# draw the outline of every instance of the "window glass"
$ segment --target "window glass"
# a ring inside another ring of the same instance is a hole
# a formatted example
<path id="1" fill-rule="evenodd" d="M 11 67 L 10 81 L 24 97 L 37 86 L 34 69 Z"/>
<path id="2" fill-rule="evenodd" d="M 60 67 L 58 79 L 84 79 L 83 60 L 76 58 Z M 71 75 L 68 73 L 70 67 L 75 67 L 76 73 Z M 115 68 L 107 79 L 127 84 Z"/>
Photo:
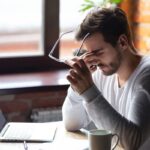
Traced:
<path id="1" fill-rule="evenodd" d="M 68 31 L 74 30 L 80 24 L 84 17 L 85 17 L 86 13 L 79 12 L 81 5 L 84 2 L 81 0 L 77 0 L 73 1 L 69 0 L 60 0 L 60 34 L 61 34 Z M 66 34 L 61 38 L 60 47 L 60 56 L 62 59 L 68 57 L 70 57 L 75 50 L 79 48 L 80 43 L 78 43 L 75 41 L 74 40 L 74 33 L 72 32 L 73 33 Z M 68 7 L 69 6 L 71 7 Z"/>
<path id="2" fill-rule="evenodd" d="M 41 37 L 42 17 L 42 0 L 0 0 L 0 58 L 5 58 L 14 57 L 27 56 L 42 55 L 43 53 L 41 46 L 41 41 L 42 35 Z"/>
<path id="3" fill-rule="evenodd" d="M 0 69 L 0 73 L 6 73 L 27 72 L 45 70 L 59 69 L 63 67 L 62 65 L 55 62 L 48 57 L 48 54 L 53 44 L 57 40 L 59 33 L 59 0 L 0 0 Z M 55 55 L 58 55 L 58 47 L 55 53 Z"/>

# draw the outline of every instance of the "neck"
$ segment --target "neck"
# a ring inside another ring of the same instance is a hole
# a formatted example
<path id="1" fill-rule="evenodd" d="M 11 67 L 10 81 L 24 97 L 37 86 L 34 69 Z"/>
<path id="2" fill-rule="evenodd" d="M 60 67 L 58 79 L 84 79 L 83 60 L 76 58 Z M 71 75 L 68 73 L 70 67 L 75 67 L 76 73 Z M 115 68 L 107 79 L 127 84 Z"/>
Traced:
<path id="1" fill-rule="evenodd" d="M 124 52 L 126 54 L 124 54 L 122 62 L 118 71 L 117 70 L 118 80 L 119 86 L 122 87 L 126 82 L 129 78 L 130 76 L 134 71 L 140 62 L 142 57 L 141 55 L 131 52 L 136 50 L 132 49 L 134 50 L 130 49 L 132 50 L 126 50 L 128 51 Z"/>

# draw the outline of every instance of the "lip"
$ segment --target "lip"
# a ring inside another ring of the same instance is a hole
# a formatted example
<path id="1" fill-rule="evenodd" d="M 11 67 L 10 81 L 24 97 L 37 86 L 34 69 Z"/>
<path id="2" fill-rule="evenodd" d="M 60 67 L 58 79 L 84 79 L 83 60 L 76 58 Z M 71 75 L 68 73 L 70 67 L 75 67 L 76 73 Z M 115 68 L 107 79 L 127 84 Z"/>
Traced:
<path id="1" fill-rule="evenodd" d="M 104 65 L 98 65 L 98 67 L 102 70 L 106 70 L 104 69 L 108 67 Z"/>
<path id="2" fill-rule="evenodd" d="M 105 70 L 106 67 L 98 67 L 102 70 Z"/>

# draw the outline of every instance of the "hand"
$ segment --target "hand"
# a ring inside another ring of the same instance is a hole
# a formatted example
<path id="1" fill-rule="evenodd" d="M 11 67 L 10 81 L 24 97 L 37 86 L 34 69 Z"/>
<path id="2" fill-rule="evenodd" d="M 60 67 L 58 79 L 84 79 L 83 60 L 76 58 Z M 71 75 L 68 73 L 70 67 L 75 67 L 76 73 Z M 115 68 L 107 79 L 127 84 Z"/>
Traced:
<path id="1" fill-rule="evenodd" d="M 92 73 L 97 70 L 97 67 L 98 57 L 93 54 L 94 53 L 88 52 L 84 54 L 83 53 L 82 58 L 91 72 Z"/>
<path id="2" fill-rule="evenodd" d="M 95 61 L 91 61 L 90 57 L 91 57 L 89 53 L 86 53 L 80 56 L 76 56 L 73 58 L 69 60 L 66 60 L 65 63 L 71 67 L 72 67 L 72 65 L 80 59 L 83 59 L 91 73 L 94 73 L 92 72 L 96 71 L 97 67 L 98 66 L 94 64 L 96 64 Z"/>
<path id="3" fill-rule="evenodd" d="M 73 64 L 79 60 L 80 59 L 82 59 L 80 57 L 76 56 L 74 58 L 65 60 L 65 64 L 66 64 L 72 68 Z"/>
<path id="4" fill-rule="evenodd" d="M 67 77 L 67 78 L 71 85 L 74 90 L 80 94 L 81 94 L 89 88 L 94 84 L 92 78 L 90 70 L 88 68 L 85 63 L 83 59 L 78 59 L 80 60 L 75 60 L 77 61 L 73 63 L 71 67 L 73 68 L 70 70 L 70 74 Z"/>

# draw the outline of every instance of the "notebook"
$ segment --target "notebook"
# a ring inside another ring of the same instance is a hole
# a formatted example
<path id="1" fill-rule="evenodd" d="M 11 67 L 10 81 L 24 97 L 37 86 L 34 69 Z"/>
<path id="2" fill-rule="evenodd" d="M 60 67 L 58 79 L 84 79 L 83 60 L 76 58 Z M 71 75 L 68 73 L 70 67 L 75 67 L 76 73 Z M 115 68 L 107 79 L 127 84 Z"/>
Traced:
<path id="1" fill-rule="evenodd" d="M 32 123 L 20 122 L 9 122 L 4 125 L 5 126 L 1 129 L 0 134 L 0 141 L 20 141 L 37 142 L 52 142 L 54 139 L 56 132 L 57 128 L 56 125 L 53 124 L 49 122 L 40 123 L 36 123 L 30 122 Z M 2 118 L 1 115 L 0 117 Z M 0 120 L 2 120 L 1 118 Z"/>

